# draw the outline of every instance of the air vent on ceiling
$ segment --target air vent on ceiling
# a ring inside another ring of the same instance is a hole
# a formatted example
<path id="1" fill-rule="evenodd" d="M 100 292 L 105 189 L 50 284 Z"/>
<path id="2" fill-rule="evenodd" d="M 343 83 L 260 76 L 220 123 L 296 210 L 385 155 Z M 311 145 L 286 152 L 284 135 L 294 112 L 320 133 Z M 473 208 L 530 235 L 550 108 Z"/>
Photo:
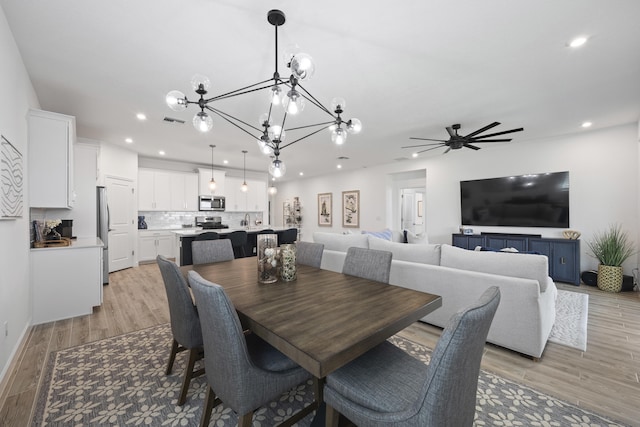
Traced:
<path id="1" fill-rule="evenodd" d="M 168 117 L 164 117 L 163 121 L 170 123 L 180 124 L 184 124 L 185 122 L 184 120 Z"/>
<path id="2" fill-rule="evenodd" d="M 337 160 L 349 160 L 349 157 L 344 156 L 341 156 L 337 157 Z"/>
<path id="3" fill-rule="evenodd" d="M 395 158 L 394 161 L 405 161 L 410 159 L 406 157 L 398 157 L 400 158 Z"/>

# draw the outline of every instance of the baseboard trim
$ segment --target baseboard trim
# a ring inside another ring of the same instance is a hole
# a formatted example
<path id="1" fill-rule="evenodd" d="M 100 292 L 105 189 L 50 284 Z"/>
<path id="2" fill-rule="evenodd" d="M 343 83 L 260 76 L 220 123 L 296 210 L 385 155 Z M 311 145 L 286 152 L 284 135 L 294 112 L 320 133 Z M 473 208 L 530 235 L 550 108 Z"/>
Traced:
<path id="1" fill-rule="evenodd" d="M 33 328 L 30 318 L 26 326 L 22 332 L 17 344 L 14 348 L 8 360 L 9 361 L 0 375 L 0 408 L 4 407 L 12 385 L 11 375 L 17 368 L 24 355 Z"/>

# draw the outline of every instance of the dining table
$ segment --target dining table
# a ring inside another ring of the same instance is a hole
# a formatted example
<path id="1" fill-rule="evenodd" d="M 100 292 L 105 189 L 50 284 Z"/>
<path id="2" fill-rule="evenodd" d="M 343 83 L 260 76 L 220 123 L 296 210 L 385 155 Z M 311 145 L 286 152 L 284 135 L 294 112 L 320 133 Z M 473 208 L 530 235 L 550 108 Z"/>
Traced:
<path id="1" fill-rule="evenodd" d="M 333 371 L 348 363 L 393 335 L 440 307 L 443 301 L 440 296 L 327 270 L 304 265 L 297 265 L 297 280 L 265 284 L 258 281 L 257 257 L 247 257 L 216 263 L 182 266 L 181 270 L 186 276 L 191 269 L 207 280 L 222 286 L 235 307 L 242 325 L 276 348 L 310 373 L 318 380 L 315 392 L 321 397 L 324 378 Z"/>

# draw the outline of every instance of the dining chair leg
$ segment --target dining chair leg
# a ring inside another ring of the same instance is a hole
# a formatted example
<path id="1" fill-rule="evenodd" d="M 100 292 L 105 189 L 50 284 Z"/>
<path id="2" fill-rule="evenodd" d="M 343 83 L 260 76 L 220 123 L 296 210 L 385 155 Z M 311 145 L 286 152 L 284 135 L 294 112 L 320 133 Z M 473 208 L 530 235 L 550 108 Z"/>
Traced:
<path id="1" fill-rule="evenodd" d="M 328 404 L 326 404 L 325 427 L 338 427 L 339 423 L 340 413 L 333 408 L 333 407 Z"/>
<path id="2" fill-rule="evenodd" d="M 165 373 L 165 375 L 169 375 L 171 374 L 176 355 L 178 353 L 178 349 L 179 345 L 175 339 L 173 339 L 170 355 L 167 367 Z"/>
<path id="3" fill-rule="evenodd" d="M 239 416 L 238 423 L 238 427 L 251 427 L 252 425 L 253 411 L 250 412 L 243 415 Z"/>
<path id="4" fill-rule="evenodd" d="M 210 422 L 212 409 L 218 404 L 222 402 L 218 399 L 210 386 L 207 386 L 207 390 L 204 403 L 203 411 L 201 416 L 200 427 L 208 427 Z"/>
<path id="5" fill-rule="evenodd" d="M 178 401 L 178 405 L 181 406 L 185 403 L 188 390 L 191 380 L 193 376 L 193 370 L 195 363 L 199 358 L 199 348 L 193 348 L 189 350 L 189 357 L 188 361 L 183 377 L 183 381 L 181 390 L 180 395 Z"/>

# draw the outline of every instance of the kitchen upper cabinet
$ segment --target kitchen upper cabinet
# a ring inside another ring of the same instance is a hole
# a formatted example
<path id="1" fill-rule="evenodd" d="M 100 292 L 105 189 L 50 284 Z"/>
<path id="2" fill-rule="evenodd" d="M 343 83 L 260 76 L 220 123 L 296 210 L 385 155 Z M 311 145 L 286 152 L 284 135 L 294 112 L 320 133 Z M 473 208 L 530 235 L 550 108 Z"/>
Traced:
<path id="1" fill-rule="evenodd" d="M 267 211 L 267 186 L 266 182 L 262 181 L 254 180 L 248 180 L 247 183 L 249 187 L 247 194 L 247 210 L 252 211 Z"/>
<path id="2" fill-rule="evenodd" d="M 162 255 L 168 258 L 175 258 L 175 240 L 173 232 L 159 231 L 139 231 L 138 242 L 138 262 L 150 262 L 156 260 L 157 255 Z"/>
<path id="3" fill-rule="evenodd" d="M 247 193 L 242 192 L 240 188 L 243 182 L 242 178 L 230 177 L 226 177 L 225 186 L 225 194 L 224 192 L 226 206 L 225 210 L 231 212 L 242 212 L 246 211 Z"/>
<path id="4" fill-rule="evenodd" d="M 226 201 L 226 211 L 253 212 L 262 212 L 267 210 L 267 186 L 265 181 L 249 179 L 246 180 L 248 188 L 248 192 L 242 192 L 241 187 L 243 182 L 243 178 L 230 177 L 226 177 L 225 193 Z"/>
<path id="5" fill-rule="evenodd" d="M 75 117 L 38 110 L 30 110 L 28 116 L 29 138 L 28 163 L 29 167 L 29 207 L 52 208 L 72 208 L 75 200 L 73 177 L 73 147 L 76 139 L 75 128 Z"/>
<path id="6" fill-rule="evenodd" d="M 150 169 L 139 169 L 138 182 L 138 211 L 167 211 L 171 210 L 171 177 L 169 172 Z"/>
<path id="7" fill-rule="evenodd" d="M 171 207 L 172 211 L 198 211 L 198 174 L 192 173 L 171 173 L 170 178 L 171 183 L 170 187 Z"/>
<path id="8" fill-rule="evenodd" d="M 212 192 L 209 187 L 209 185 L 212 175 L 211 169 L 198 169 L 199 183 L 199 195 L 220 195 L 225 196 L 225 190 L 226 172 L 218 170 L 213 170 L 213 177 L 216 183 L 216 189 Z"/>

